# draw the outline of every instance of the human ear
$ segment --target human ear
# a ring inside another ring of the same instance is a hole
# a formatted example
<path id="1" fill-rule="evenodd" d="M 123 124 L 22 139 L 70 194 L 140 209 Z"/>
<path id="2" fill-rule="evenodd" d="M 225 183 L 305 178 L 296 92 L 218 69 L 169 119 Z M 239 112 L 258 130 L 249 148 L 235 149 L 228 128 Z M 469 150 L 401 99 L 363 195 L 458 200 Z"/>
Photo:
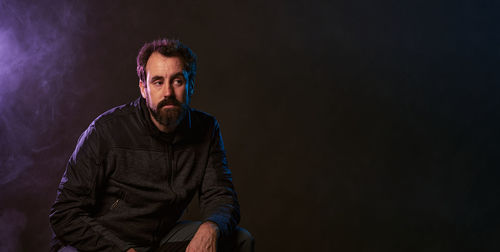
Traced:
<path id="1" fill-rule="evenodd" d="M 145 82 L 139 81 L 139 86 L 141 94 L 144 99 L 146 99 L 146 84 L 143 83 Z"/>

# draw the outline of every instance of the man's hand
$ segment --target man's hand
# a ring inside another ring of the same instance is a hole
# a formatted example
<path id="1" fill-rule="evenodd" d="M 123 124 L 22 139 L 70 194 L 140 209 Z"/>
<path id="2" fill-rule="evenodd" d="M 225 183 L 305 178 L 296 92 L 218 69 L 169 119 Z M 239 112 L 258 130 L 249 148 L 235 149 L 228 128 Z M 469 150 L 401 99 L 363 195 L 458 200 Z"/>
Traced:
<path id="1" fill-rule="evenodd" d="M 208 221 L 201 224 L 194 236 L 186 249 L 186 252 L 216 252 L 217 245 L 217 241 L 219 234 L 219 228 L 214 222 Z"/>

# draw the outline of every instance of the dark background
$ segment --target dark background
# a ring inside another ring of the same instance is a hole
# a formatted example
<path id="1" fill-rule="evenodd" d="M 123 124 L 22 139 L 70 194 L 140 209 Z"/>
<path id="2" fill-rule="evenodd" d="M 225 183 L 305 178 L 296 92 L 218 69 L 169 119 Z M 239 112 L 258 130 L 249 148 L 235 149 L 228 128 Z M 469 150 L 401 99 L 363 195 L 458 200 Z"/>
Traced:
<path id="1" fill-rule="evenodd" d="M 241 225 L 255 235 L 257 251 L 496 251 L 500 250 L 499 185 L 499 61 L 500 57 L 499 3 L 494 1 L 371 1 L 365 0 L 307 1 L 27 1 L 0 0 L 0 251 L 47 251 L 50 237 L 47 216 L 66 163 L 79 136 L 94 118 L 109 108 L 131 101 L 139 96 L 135 59 L 138 50 L 145 42 L 167 36 L 181 39 L 198 54 L 199 67 L 192 106 L 215 115 L 220 122 L 242 209 Z"/>

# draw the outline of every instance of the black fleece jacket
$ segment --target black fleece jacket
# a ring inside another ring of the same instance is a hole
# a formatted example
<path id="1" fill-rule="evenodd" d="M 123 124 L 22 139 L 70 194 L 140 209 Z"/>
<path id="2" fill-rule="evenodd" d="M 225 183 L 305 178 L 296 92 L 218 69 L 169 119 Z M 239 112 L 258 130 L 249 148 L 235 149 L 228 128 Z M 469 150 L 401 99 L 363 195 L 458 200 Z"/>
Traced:
<path id="1" fill-rule="evenodd" d="M 57 191 L 57 196 L 50 213 L 50 223 L 55 236 L 55 240 L 64 245 L 70 245 L 81 251 L 124 251 L 135 246 L 157 246 L 159 241 L 178 220 L 196 192 L 199 192 L 200 203 L 205 221 L 213 221 L 218 225 L 222 236 L 228 235 L 238 223 L 240 217 L 239 206 L 232 182 L 231 173 L 227 166 L 226 157 L 218 123 L 215 118 L 207 114 L 190 108 L 185 117 L 173 134 L 166 134 L 158 130 L 152 122 L 144 99 L 141 97 L 133 102 L 111 109 L 97 118 L 79 138 L 76 148 L 69 161 Z"/>

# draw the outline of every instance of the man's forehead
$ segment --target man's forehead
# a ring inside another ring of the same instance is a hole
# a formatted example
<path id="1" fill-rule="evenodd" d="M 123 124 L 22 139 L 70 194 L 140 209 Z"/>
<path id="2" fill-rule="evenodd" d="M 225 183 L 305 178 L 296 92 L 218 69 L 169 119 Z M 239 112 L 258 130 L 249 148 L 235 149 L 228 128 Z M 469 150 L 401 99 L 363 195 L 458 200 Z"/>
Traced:
<path id="1" fill-rule="evenodd" d="M 155 53 L 152 53 L 147 62 L 145 67 L 145 71 L 149 73 L 152 72 L 166 72 L 164 71 L 172 72 L 172 71 L 176 72 L 183 71 L 183 62 L 181 58 L 177 56 L 165 56 L 157 52 L 153 52 Z"/>

